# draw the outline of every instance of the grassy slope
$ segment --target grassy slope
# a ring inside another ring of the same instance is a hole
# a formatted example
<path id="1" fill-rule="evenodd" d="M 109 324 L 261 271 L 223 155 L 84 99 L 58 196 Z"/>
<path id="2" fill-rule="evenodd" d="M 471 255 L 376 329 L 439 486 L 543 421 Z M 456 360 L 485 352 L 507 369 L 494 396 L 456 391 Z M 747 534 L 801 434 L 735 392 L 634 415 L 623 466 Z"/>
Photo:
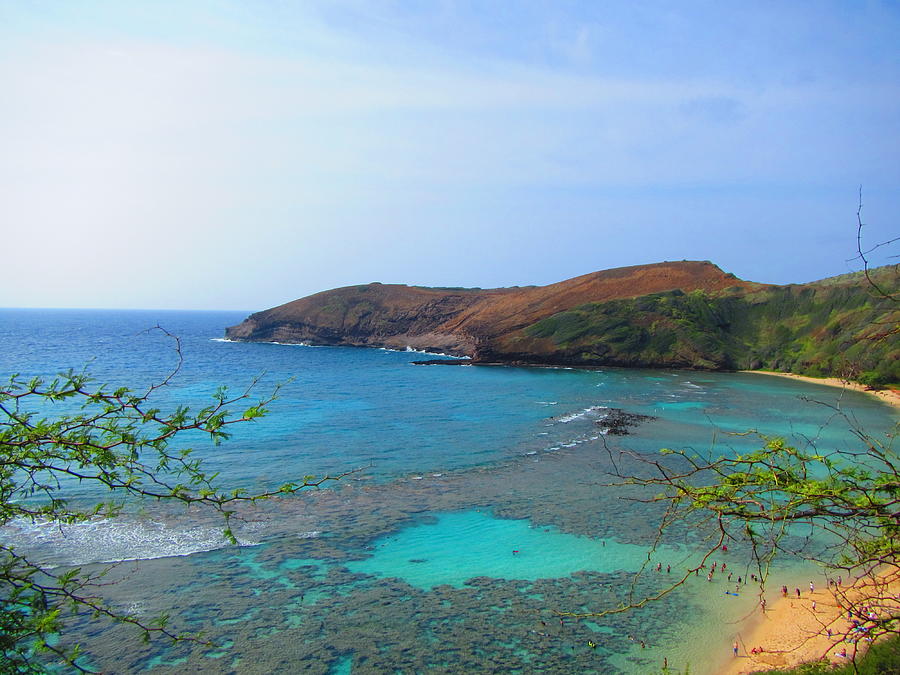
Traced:
<path id="1" fill-rule="evenodd" d="M 861 275 L 856 274 L 800 286 L 768 287 L 756 290 L 729 290 L 710 293 L 699 291 L 685 293 L 677 290 L 603 303 L 590 303 L 556 314 L 497 340 L 486 356 L 505 360 L 556 361 L 586 365 L 648 365 L 718 369 L 769 369 L 816 376 L 841 375 L 872 384 L 900 382 L 900 338 L 885 333 L 900 323 L 900 313 L 895 303 L 877 297 Z M 881 269 L 876 275 L 885 283 L 895 282 L 895 269 Z"/>

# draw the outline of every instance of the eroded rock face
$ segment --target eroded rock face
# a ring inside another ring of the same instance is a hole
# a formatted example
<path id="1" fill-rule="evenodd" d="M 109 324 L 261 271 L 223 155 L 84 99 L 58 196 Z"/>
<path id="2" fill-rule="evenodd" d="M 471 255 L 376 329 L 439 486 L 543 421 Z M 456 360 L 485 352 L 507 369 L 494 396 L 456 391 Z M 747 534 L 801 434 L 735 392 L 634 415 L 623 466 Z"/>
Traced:
<path id="1" fill-rule="evenodd" d="M 476 341 L 471 334 L 451 325 L 458 315 L 483 299 L 491 291 L 419 288 L 396 285 L 371 284 L 363 286 L 346 287 L 309 296 L 275 308 L 254 314 L 239 325 L 227 329 L 226 337 L 239 340 L 383 347 L 402 349 L 409 347 L 420 350 L 439 351 L 460 355 L 473 353 Z"/>

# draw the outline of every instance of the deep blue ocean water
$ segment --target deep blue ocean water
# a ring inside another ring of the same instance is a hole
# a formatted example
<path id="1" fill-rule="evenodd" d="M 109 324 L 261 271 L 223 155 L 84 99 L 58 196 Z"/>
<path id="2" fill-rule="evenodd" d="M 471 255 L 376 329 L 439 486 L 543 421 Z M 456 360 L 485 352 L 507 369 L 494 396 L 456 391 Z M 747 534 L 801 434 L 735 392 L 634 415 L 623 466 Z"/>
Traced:
<path id="1" fill-rule="evenodd" d="M 141 645 L 124 629 L 80 620 L 76 634 L 88 645 L 87 663 L 117 672 L 463 672 L 644 672 L 663 658 L 702 674 L 718 664 L 753 597 L 732 598 L 704 583 L 676 598 L 619 620 L 559 622 L 552 610 L 592 611 L 612 601 L 648 557 L 658 512 L 620 500 L 609 487 L 607 447 L 654 454 L 660 447 L 691 447 L 716 453 L 752 447 L 758 437 L 730 435 L 748 430 L 788 436 L 793 442 L 852 448 L 854 441 L 845 420 L 815 400 L 838 406 L 871 432 L 887 432 L 896 416 L 886 406 L 864 395 L 761 375 L 664 371 L 415 366 L 422 354 L 381 350 L 224 342 L 224 329 L 246 317 L 238 312 L 0 310 L 0 375 L 44 376 L 85 367 L 98 382 L 140 390 L 165 378 L 178 361 L 171 339 L 153 328 L 158 325 L 179 338 L 184 362 L 171 384 L 153 395 L 158 408 L 204 407 L 219 385 L 240 393 L 256 380 L 251 397 L 264 396 L 282 384 L 268 417 L 235 428 L 232 439 L 217 448 L 198 435 L 185 440 L 227 486 L 260 489 L 310 474 L 355 473 L 329 488 L 245 510 L 236 528 L 242 547 L 226 546 L 215 514 L 135 504 L 120 519 L 60 528 L 51 523 L 14 523 L 0 531 L 0 537 L 49 565 L 128 561 L 110 573 L 132 579 L 104 590 L 110 602 L 143 616 L 171 608 L 186 629 L 206 630 L 221 647 Z M 625 438 L 604 437 L 598 424 L 608 407 L 654 416 Z M 686 532 L 651 555 L 682 571 L 703 542 Z M 78 500 L 102 497 L 84 485 L 70 486 Z M 782 577 L 809 571 L 785 565 Z M 635 648 L 637 632 L 648 648 Z"/>

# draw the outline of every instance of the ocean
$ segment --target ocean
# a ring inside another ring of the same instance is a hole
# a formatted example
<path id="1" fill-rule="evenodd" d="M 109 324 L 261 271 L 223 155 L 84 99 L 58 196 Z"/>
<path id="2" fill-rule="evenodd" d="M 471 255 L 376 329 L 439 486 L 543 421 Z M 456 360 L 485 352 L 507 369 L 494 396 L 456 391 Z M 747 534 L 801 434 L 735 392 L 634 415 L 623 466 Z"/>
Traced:
<path id="1" fill-rule="evenodd" d="M 51 376 L 68 369 L 87 370 L 98 383 L 140 390 L 164 379 L 179 362 L 173 340 L 155 327 L 178 337 L 184 363 L 169 385 L 153 394 L 158 408 L 205 407 L 219 386 L 263 398 L 281 385 L 268 417 L 235 427 L 232 438 L 218 447 L 198 435 L 183 439 L 224 487 L 260 490 L 308 475 L 348 475 L 321 488 L 239 509 L 234 527 L 240 546 L 226 543 L 219 515 L 153 503 L 129 503 L 121 517 L 62 527 L 55 523 L 12 522 L 0 529 L 0 539 L 48 567 L 109 571 L 98 593 L 114 607 L 148 619 L 166 612 L 175 631 L 202 631 L 208 642 L 143 643 L 130 627 L 77 615 L 61 640 L 84 645 L 83 666 L 114 673 L 289 673 L 658 672 L 663 662 L 699 675 L 713 673 L 730 654 L 729 646 L 758 602 L 758 586 L 733 595 L 725 579 L 688 578 L 682 588 L 639 610 L 579 621 L 563 614 L 602 611 L 652 592 L 681 577 L 709 538 L 704 528 L 679 528 L 655 544 L 660 509 L 609 485 L 623 451 L 654 457 L 660 448 L 689 448 L 714 455 L 753 448 L 761 434 L 785 436 L 795 443 L 852 449 L 855 440 L 844 419 L 820 401 L 838 406 L 871 433 L 886 433 L 897 417 L 888 407 L 867 395 L 761 375 L 649 370 L 417 366 L 423 354 L 388 350 L 229 342 L 222 339 L 225 327 L 242 321 L 245 312 L 200 312 L 0 309 L 0 375 Z M 612 408 L 652 417 L 624 436 L 605 435 L 602 421 Z M 801 561 L 784 561 L 772 571 L 770 589 L 815 573 Z M 748 552 L 738 543 L 720 557 L 736 575 L 750 573 Z M 106 496 L 82 482 L 65 486 L 76 503 L 91 503 Z"/>

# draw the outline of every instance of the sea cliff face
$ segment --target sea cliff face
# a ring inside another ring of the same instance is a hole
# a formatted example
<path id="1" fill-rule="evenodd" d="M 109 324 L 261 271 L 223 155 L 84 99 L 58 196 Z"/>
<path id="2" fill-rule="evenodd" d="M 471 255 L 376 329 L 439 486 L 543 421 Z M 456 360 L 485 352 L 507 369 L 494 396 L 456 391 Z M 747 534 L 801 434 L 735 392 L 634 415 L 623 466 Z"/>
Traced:
<path id="1" fill-rule="evenodd" d="M 592 273 L 547 286 L 494 289 L 426 288 L 375 283 L 326 291 L 251 315 L 241 324 L 227 329 L 226 337 L 235 340 L 379 347 L 420 350 L 472 357 L 475 363 L 696 368 L 707 369 L 767 368 L 824 375 L 847 375 L 847 368 L 855 368 L 857 379 L 900 381 L 900 350 L 893 336 L 878 337 L 885 326 L 898 324 L 897 305 L 874 298 L 863 275 L 847 275 L 805 285 L 775 286 L 740 280 L 708 262 L 685 261 L 621 268 Z M 896 285 L 896 268 L 877 270 L 884 283 Z"/>

